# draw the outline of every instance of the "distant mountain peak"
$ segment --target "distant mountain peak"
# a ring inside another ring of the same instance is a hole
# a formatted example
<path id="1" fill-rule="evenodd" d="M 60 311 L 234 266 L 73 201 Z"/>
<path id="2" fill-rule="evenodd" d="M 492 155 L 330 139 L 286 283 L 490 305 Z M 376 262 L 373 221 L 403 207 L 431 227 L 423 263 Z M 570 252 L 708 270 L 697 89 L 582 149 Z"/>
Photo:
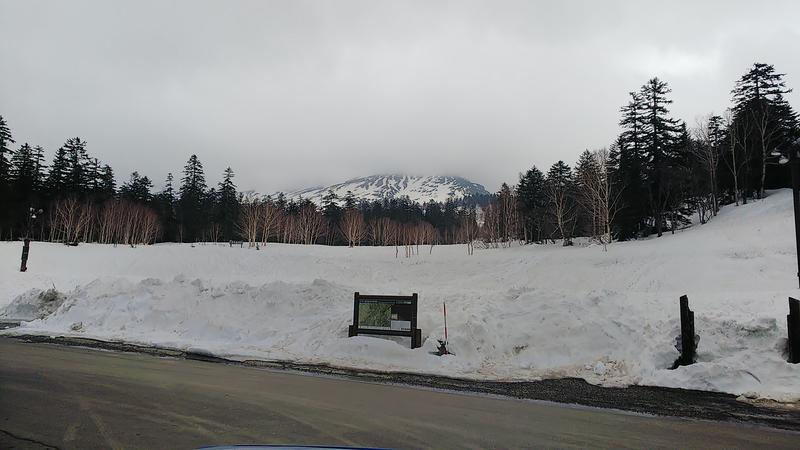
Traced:
<path id="1" fill-rule="evenodd" d="M 320 205 L 323 197 L 332 190 L 340 199 L 344 198 L 350 190 L 356 199 L 369 201 L 402 197 L 407 195 L 413 202 L 426 203 L 431 200 L 444 203 L 448 198 L 457 199 L 476 194 L 483 195 L 488 194 L 484 186 L 470 181 L 462 177 L 454 176 L 424 176 L 400 174 L 381 174 L 355 178 L 328 186 L 321 186 L 294 191 L 286 194 L 287 198 L 293 199 L 304 198 Z"/>

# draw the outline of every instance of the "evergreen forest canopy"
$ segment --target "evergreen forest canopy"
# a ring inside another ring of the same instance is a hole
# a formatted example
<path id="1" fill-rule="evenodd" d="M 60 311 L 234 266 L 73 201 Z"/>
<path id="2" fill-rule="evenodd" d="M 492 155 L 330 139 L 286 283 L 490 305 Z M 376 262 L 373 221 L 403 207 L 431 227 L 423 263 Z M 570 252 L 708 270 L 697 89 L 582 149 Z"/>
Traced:
<path id="1" fill-rule="evenodd" d="M 559 160 L 545 171 L 534 166 L 523 172 L 515 185 L 503 184 L 497 194 L 421 205 L 404 198 L 359 203 L 351 193 L 341 200 L 330 192 L 321 203 L 238 192 L 233 169 L 225 168 L 222 181 L 215 186 L 207 185 L 203 166 L 197 155 L 190 156 L 178 180 L 167 173 L 164 190 L 152 193 L 152 179 L 135 171 L 119 186 L 111 166 L 88 154 L 87 142 L 79 137 L 70 138 L 48 158 L 43 147 L 17 142 L 5 118 L 0 115 L 0 239 L 29 238 L 67 243 L 92 242 L 134 245 L 166 241 L 183 242 L 243 240 L 253 246 L 270 242 L 340 245 L 406 245 L 406 257 L 420 244 L 469 243 L 480 240 L 497 247 L 514 241 L 571 244 L 573 237 L 586 236 L 604 244 L 672 231 L 689 223 L 693 214 L 702 223 L 714 217 L 723 204 L 739 204 L 763 197 L 766 190 L 790 186 L 789 170 L 778 158 L 800 139 L 797 114 L 783 96 L 792 91 L 772 65 L 756 63 L 732 86 L 730 107 L 721 115 L 710 114 L 689 125 L 670 115 L 671 90 L 666 82 L 654 77 L 641 86 L 620 109 L 620 134 L 608 147 L 581 153 L 574 168 Z"/>

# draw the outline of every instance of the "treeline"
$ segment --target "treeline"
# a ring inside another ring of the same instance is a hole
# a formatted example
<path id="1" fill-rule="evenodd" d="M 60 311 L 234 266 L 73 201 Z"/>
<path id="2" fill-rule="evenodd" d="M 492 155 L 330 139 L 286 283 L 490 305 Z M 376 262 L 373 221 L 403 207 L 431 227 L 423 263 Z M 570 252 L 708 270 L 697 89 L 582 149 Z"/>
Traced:
<path id="1" fill-rule="evenodd" d="M 654 77 L 636 91 L 631 92 L 629 102 L 621 108 L 621 133 L 608 149 L 582 152 L 573 169 L 561 160 L 552 165 L 546 174 L 534 167 L 521 175 L 518 184 L 512 188 L 505 184 L 485 209 L 482 233 L 484 240 L 496 246 L 516 240 L 527 242 L 560 242 L 569 246 L 575 236 L 588 236 L 605 245 L 613 239 L 624 240 L 672 232 L 689 223 L 695 214 L 701 224 L 716 215 L 722 205 L 743 203 L 765 196 L 765 190 L 790 186 L 790 173 L 786 161 L 791 147 L 800 150 L 798 116 L 783 96 L 790 91 L 781 75 L 771 65 L 756 63 L 733 85 L 732 104 L 722 115 L 709 114 L 690 126 L 670 115 L 670 89 L 666 82 Z"/>
<path id="2" fill-rule="evenodd" d="M 25 143 L 14 149 L 15 141 L 3 117 L 0 122 L 0 239 L 17 239 L 25 236 L 50 241 L 136 244 L 163 241 L 191 242 L 243 240 L 253 247 L 271 242 L 338 245 L 393 245 L 411 256 L 422 245 L 466 243 L 471 254 L 473 242 L 482 240 L 492 246 L 504 246 L 516 242 L 560 242 L 569 246 L 576 236 L 589 237 L 602 244 L 669 232 L 688 224 L 695 213 L 701 223 L 716 215 L 722 205 L 744 203 L 764 196 L 765 190 L 789 186 L 789 170 L 781 161 L 800 136 L 797 115 L 784 97 L 790 90 L 772 65 L 756 63 L 733 85 L 731 106 L 721 115 L 709 114 L 690 125 L 669 115 L 670 87 L 656 77 L 631 93 L 629 102 L 620 109 L 620 134 L 608 148 L 582 152 L 574 168 L 559 160 L 545 172 L 534 167 L 521 174 L 516 185 L 503 184 L 499 192 L 489 197 L 475 197 L 421 205 L 404 198 L 359 203 L 351 193 L 340 199 L 330 191 L 320 206 L 306 200 L 238 193 L 232 169 L 225 169 L 221 183 L 208 187 L 201 162 L 194 154 L 187 160 L 177 189 L 171 172 L 167 175 L 164 189 L 154 194 L 152 180 L 135 172 L 118 188 L 112 167 L 88 155 L 86 140 L 69 138 L 48 163 L 42 148 Z"/>
<path id="3" fill-rule="evenodd" d="M 474 198 L 420 205 L 405 198 L 359 203 L 351 194 L 341 199 L 330 193 L 320 206 L 304 199 L 287 199 L 282 193 L 275 197 L 238 193 L 232 168 L 225 169 L 222 181 L 212 188 L 207 185 L 203 165 L 196 155 L 191 156 L 184 167 L 178 187 L 172 173 L 167 174 L 163 190 L 154 193 L 151 179 L 136 172 L 131 173 L 127 181 L 117 187 L 112 167 L 89 155 L 86 142 L 80 138 L 69 138 L 48 163 L 41 147 L 22 144 L 15 151 L 10 147 L 15 141 L 4 119 L 0 116 L 0 211 L 0 238 L 13 240 L 25 237 L 68 243 L 86 242 L 117 243 L 131 245 L 159 242 L 223 242 L 243 239 L 251 244 L 271 242 L 340 245 L 393 245 L 406 247 L 406 253 L 417 252 L 419 245 L 462 242 L 470 236 L 463 231 L 467 221 L 470 229 L 477 227 L 475 205 L 486 199 Z"/>
<path id="4" fill-rule="evenodd" d="M 470 234 L 468 230 L 477 229 L 477 214 L 474 199 L 449 200 L 442 204 L 431 201 L 423 206 L 411 201 L 406 197 L 368 202 L 364 201 L 358 202 L 351 193 L 340 199 L 330 190 L 319 207 L 308 199 L 288 200 L 280 194 L 275 198 L 250 195 L 242 197 L 238 226 L 241 236 L 252 247 L 272 241 L 288 243 L 361 246 L 368 245 L 404 247 L 407 256 L 418 251 L 420 245 L 451 244 L 474 240 L 474 233 Z"/>

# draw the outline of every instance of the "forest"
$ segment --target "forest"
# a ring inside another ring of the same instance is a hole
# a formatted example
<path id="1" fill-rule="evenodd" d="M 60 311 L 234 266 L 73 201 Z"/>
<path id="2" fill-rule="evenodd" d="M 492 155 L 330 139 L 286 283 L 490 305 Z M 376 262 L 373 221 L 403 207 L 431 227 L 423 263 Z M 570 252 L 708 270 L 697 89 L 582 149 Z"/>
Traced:
<path id="1" fill-rule="evenodd" d="M 712 219 L 724 204 L 743 204 L 763 197 L 766 190 L 790 186 L 790 175 L 784 159 L 800 137 L 797 114 L 783 96 L 792 91 L 772 65 L 755 63 L 732 86 L 730 107 L 720 114 L 708 113 L 691 125 L 670 115 L 671 89 L 666 82 L 654 77 L 629 94 L 629 101 L 620 108 L 619 136 L 609 145 L 580 153 L 573 168 L 561 159 L 545 170 L 535 167 L 524 170 L 514 184 L 503 183 L 498 193 L 490 196 L 417 204 L 405 198 L 369 202 L 359 201 L 351 194 L 339 199 L 331 191 L 319 206 L 307 200 L 239 192 L 230 166 L 224 170 L 221 183 L 209 187 L 199 156 L 191 154 L 178 179 L 168 172 L 163 189 L 154 193 L 152 179 L 135 171 L 119 185 L 111 166 L 90 155 L 87 142 L 80 137 L 68 138 L 49 160 L 43 147 L 17 142 L 5 118 L 0 115 L 0 239 L 14 240 L 26 238 L 71 244 L 90 242 L 135 245 L 162 242 L 215 242 L 242 241 L 255 248 L 271 242 L 335 245 L 380 245 L 404 247 L 405 257 L 419 251 L 419 245 L 465 243 L 470 254 L 476 241 L 496 248 L 517 242 L 572 244 L 575 237 L 586 237 L 601 244 L 673 232 L 696 219 L 700 224 Z"/>

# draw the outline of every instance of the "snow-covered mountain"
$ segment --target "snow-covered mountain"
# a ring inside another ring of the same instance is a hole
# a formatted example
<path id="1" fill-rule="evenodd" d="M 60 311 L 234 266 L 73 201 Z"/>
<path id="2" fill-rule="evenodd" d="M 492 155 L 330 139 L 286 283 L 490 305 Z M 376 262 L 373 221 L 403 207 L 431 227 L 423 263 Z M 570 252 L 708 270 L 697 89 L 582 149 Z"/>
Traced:
<path id="1" fill-rule="evenodd" d="M 375 175 L 364 177 L 356 178 L 328 186 L 309 188 L 296 191 L 286 194 L 287 198 L 297 199 L 301 197 L 319 204 L 330 189 L 341 199 L 345 197 L 348 191 L 352 192 L 356 199 L 369 201 L 407 196 L 413 201 L 423 203 L 433 200 L 439 202 L 443 202 L 450 198 L 457 199 L 474 194 L 489 194 L 483 186 L 461 177 L 449 176 L 419 176 L 397 175 Z"/>

